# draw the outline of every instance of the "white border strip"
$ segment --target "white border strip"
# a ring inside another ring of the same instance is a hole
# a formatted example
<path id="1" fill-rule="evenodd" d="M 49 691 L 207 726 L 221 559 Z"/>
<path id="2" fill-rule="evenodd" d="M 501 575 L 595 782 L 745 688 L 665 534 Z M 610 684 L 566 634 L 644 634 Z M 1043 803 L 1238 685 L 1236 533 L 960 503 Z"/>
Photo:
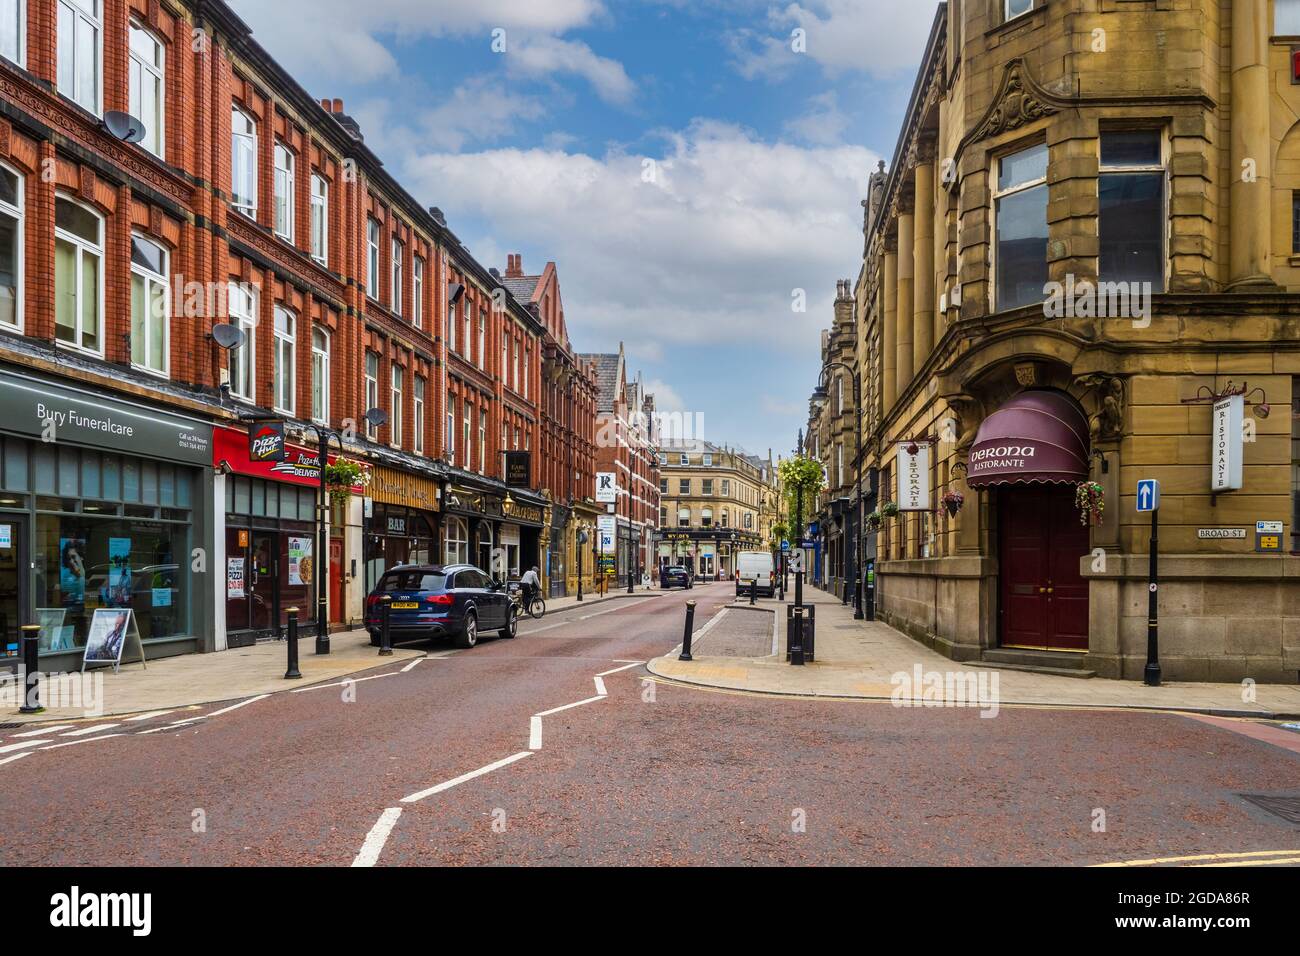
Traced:
<path id="1" fill-rule="evenodd" d="M 473 771 L 402 798 L 400 802 L 405 803 L 413 803 L 424 799 L 429 796 L 442 792 L 513 763 L 521 759 L 532 755 L 532 751 L 523 751 Z"/>
<path id="2" fill-rule="evenodd" d="M 384 810 L 379 819 L 367 835 L 362 847 L 352 863 L 351 867 L 372 867 L 376 864 L 386 842 L 402 813 L 402 807 L 392 807 Z"/>

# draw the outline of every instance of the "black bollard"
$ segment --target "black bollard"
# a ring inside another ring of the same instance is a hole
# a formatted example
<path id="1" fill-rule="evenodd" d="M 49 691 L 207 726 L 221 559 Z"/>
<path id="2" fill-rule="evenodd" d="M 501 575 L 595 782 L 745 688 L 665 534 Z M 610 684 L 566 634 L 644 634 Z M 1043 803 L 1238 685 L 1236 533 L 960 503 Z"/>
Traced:
<path id="1" fill-rule="evenodd" d="M 298 619 L 299 609 L 295 606 L 286 610 L 288 615 L 287 648 L 287 667 L 284 679 L 301 679 L 302 675 L 299 669 L 298 626 Z"/>
<path id="2" fill-rule="evenodd" d="M 691 644 L 693 633 L 693 621 L 696 605 L 696 601 L 688 601 L 686 604 L 686 613 L 682 651 L 679 657 L 679 661 L 692 661 L 691 648 Z"/>
<path id="3" fill-rule="evenodd" d="M 791 665 L 804 665 L 804 658 L 803 638 L 804 634 L 804 620 L 802 607 L 796 606 L 794 610 L 793 631 L 790 647 Z"/>
<path id="4" fill-rule="evenodd" d="M 381 614 L 381 632 L 379 656 L 392 656 L 393 652 L 392 648 L 390 627 L 391 613 L 391 598 L 387 593 L 381 596 L 382 605 Z"/>
<path id="5" fill-rule="evenodd" d="M 24 676 L 24 693 L 23 702 L 20 708 L 20 713 L 39 713 L 45 709 L 40 703 L 39 682 L 39 639 L 40 625 L 24 625 L 20 627 L 21 635 L 22 653 Z"/>
<path id="6" fill-rule="evenodd" d="M 751 606 L 756 604 L 757 592 L 757 575 L 751 581 L 749 600 Z"/>

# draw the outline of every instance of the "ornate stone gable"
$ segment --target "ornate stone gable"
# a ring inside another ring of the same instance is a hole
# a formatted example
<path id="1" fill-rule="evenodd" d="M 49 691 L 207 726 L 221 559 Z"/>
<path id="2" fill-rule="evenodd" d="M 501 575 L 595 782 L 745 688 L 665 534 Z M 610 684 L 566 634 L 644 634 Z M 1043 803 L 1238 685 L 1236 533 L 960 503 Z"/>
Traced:
<path id="1" fill-rule="evenodd" d="M 1027 65 L 1022 58 L 1016 58 L 1006 63 L 1001 83 L 984 117 L 967 138 L 967 142 L 974 142 L 1015 129 L 1059 112 L 1060 108 L 1051 95 L 1037 83 L 1029 73 Z"/>

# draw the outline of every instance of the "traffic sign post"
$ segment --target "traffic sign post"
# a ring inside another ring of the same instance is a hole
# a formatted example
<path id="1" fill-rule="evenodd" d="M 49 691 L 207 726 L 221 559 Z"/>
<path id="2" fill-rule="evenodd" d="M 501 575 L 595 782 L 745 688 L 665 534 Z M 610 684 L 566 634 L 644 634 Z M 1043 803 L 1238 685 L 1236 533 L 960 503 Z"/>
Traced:
<path id="1" fill-rule="evenodd" d="M 1158 636 L 1158 515 L 1160 496 L 1159 481 L 1152 479 L 1139 480 L 1137 487 L 1137 511 L 1151 513 L 1151 525 L 1149 545 L 1148 656 L 1144 671 L 1144 683 L 1149 686 L 1161 686 L 1161 669 L 1159 661 Z"/>

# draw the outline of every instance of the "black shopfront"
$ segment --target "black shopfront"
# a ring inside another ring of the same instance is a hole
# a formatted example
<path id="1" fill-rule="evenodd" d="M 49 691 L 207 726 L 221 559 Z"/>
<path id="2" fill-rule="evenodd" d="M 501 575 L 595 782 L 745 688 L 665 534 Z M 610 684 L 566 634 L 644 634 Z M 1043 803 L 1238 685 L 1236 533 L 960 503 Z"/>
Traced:
<path id="1" fill-rule="evenodd" d="M 535 502 L 518 490 L 474 488 L 468 484 L 451 483 L 447 486 L 443 496 L 443 556 L 446 563 L 470 563 L 498 578 L 517 578 L 523 571 L 540 564 L 540 546 L 543 530 L 544 509 L 541 500 Z"/>

